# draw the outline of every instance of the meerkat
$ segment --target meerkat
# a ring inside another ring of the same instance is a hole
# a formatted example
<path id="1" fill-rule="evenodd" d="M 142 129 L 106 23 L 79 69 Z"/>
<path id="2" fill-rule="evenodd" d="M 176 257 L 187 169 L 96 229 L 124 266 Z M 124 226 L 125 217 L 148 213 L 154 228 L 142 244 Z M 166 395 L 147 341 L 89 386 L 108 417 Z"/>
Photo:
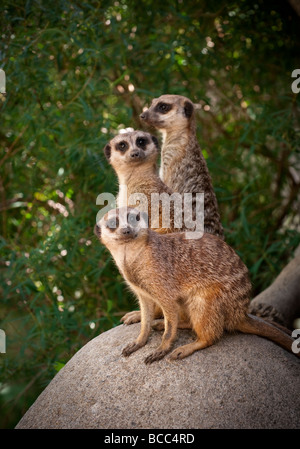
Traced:
<path id="1" fill-rule="evenodd" d="M 261 336 L 271 340 L 291 352 L 293 340 L 290 336 L 262 319 L 248 314 L 247 310 L 250 298 L 251 286 L 247 268 L 233 249 L 221 239 L 206 232 L 201 239 L 185 239 L 185 232 L 166 234 L 156 233 L 147 227 L 147 220 L 140 211 L 130 208 L 121 208 L 109 212 L 95 225 L 95 234 L 111 253 L 122 275 L 137 297 L 141 307 L 141 330 L 138 338 L 123 349 L 122 354 L 128 356 L 146 344 L 150 333 L 156 304 L 162 308 L 164 317 L 164 332 L 160 346 L 145 359 L 145 363 L 151 363 L 164 357 L 171 350 L 178 328 L 192 328 L 197 336 L 195 341 L 175 349 L 170 356 L 170 360 L 177 360 L 188 356 L 196 351 L 212 345 L 221 338 L 224 331 L 232 332 L 237 331 Z"/>
<path id="2" fill-rule="evenodd" d="M 146 212 L 151 218 L 151 195 L 155 193 L 160 194 L 165 193 L 172 196 L 172 190 L 166 186 L 160 178 L 157 172 L 157 160 L 159 153 L 159 144 L 156 137 L 142 131 L 134 131 L 120 134 L 119 134 L 109 141 L 104 148 L 104 152 L 107 159 L 117 174 L 119 185 L 120 186 L 117 201 L 118 207 L 123 206 L 136 206 L 136 204 L 128 204 L 131 195 L 137 193 L 145 195 L 147 201 L 138 205 L 139 210 Z M 162 218 L 162 206 L 160 203 L 159 208 L 159 225 L 155 230 L 156 232 L 163 233 L 173 232 L 187 229 L 183 222 L 181 228 L 175 228 L 175 204 L 171 204 L 170 213 L 170 227 L 163 227 Z M 140 311 L 133 311 L 124 315 L 120 320 L 125 324 L 132 324 L 140 321 L 141 317 Z M 157 318 L 162 315 L 161 309 L 157 306 L 156 311 Z M 122 188 L 126 185 L 126 191 L 124 196 Z"/>
<path id="3" fill-rule="evenodd" d="M 119 185 L 119 191 L 117 199 L 117 206 L 137 206 L 139 210 L 146 212 L 151 219 L 151 194 L 165 194 L 172 195 L 173 191 L 161 180 L 157 172 L 157 160 L 159 152 L 159 144 L 156 137 L 142 131 L 133 131 L 119 134 L 109 141 L 104 150 L 106 158 L 117 174 Z M 159 222 L 155 232 L 163 233 L 187 230 L 183 222 L 181 228 L 175 228 L 174 217 L 175 219 L 175 205 L 170 203 L 170 226 L 166 228 L 162 226 L 162 208 L 160 203 L 159 212 Z M 131 194 L 144 194 L 146 199 L 145 205 L 142 201 L 136 200 L 141 204 L 128 204 Z M 121 187 L 122 187 L 126 186 L 125 196 Z"/>
<path id="4" fill-rule="evenodd" d="M 203 155 L 197 139 L 196 132 L 195 107 L 189 99 L 183 96 L 177 95 L 163 95 L 158 98 L 153 100 L 151 106 L 139 115 L 142 121 L 155 128 L 162 133 L 163 141 L 161 156 L 160 176 L 164 183 L 175 192 L 183 193 L 188 192 L 193 193 L 204 192 L 204 228 L 205 232 L 213 234 L 224 239 L 224 234 L 221 222 L 217 200 L 213 187 L 212 182 L 205 159 Z"/>

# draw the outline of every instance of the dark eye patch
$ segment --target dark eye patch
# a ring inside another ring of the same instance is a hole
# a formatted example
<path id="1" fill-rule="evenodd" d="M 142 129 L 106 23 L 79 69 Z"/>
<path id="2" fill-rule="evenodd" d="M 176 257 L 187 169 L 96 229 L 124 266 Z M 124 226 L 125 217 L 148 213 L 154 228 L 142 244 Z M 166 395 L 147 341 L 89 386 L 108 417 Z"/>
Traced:
<path id="1" fill-rule="evenodd" d="M 106 223 L 107 228 L 108 228 L 112 231 L 114 232 L 117 228 L 119 225 L 119 221 L 118 217 L 112 217 L 114 218 L 110 218 Z"/>
<path id="2" fill-rule="evenodd" d="M 121 152 L 125 152 L 128 148 L 129 146 L 127 142 L 126 141 L 122 141 L 118 143 L 117 142 L 116 149 Z"/>
<path id="3" fill-rule="evenodd" d="M 140 213 L 136 214 L 131 212 L 127 215 L 127 220 L 128 224 L 132 226 L 133 227 L 134 227 L 138 224 L 136 222 L 140 221 Z"/>
<path id="4" fill-rule="evenodd" d="M 159 112 L 160 113 L 165 114 L 171 110 L 172 109 L 172 105 L 167 103 L 159 102 L 156 106 L 155 108 L 155 112 Z"/>
<path id="5" fill-rule="evenodd" d="M 140 148 L 145 148 L 146 146 L 149 142 L 150 141 L 146 138 L 142 137 L 138 137 L 136 140 L 136 145 Z"/>

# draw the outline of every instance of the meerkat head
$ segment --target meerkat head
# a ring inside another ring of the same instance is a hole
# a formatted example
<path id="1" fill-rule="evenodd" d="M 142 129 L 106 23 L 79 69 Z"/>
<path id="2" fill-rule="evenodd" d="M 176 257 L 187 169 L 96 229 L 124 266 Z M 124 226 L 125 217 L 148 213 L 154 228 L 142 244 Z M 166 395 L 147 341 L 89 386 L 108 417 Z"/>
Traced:
<path id="1" fill-rule="evenodd" d="M 134 131 L 126 133 L 119 134 L 112 139 L 104 148 L 104 152 L 107 159 L 117 172 L 123 169 L 127 169 L 128 166 L 133 167 L 143 164 L 148 163 L 155 165 L 157 160 L 159 149 L 159 144 L 156 137 L 142 131 Z"/>
<path id="2" fill-rule="evenodd" d="M 122 208 L 114 209 L 105 214 L 103 218 L 95 225 L 94 232 L 95 234 L 102 243 L 108 247 L 111 247 L 115 244 L 119 245 L 123 243 L 128 243 L 146 238 L 148 231 L 148 218 L 147 214 L 136 209 L 128 207 L 124 207 Z"/>
<path id="3" fill-rule="evenodd" d="M 178 95 L 163 95 L 152 101 L 151 106 L 140 114 L 140 118 L 149 125 L 155 127 L 161 131 L 188 127 L 194 118 L 194 112 L 195 108 L 192 102 L 186 97 Z"/>

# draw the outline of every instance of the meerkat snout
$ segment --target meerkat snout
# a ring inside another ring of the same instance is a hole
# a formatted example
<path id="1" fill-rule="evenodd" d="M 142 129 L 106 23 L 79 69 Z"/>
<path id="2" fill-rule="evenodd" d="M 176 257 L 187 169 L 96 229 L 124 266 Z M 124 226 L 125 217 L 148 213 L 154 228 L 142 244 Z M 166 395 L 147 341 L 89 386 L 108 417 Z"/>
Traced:
<path id="1" fill-rule="evenodd" d="M 140 114 L 140 118 L 143 120 L 145 120 L 147 117 L 147 111 L 144 111 L 144 112 Z"/>
<path id="2" fill-rule="evenodd" d="M 144 159 L 145 157 L 145 152 L 143 151 L 138 150 L 140 149 L 135 149 L 131 151 L 130 156 L 131 160 L 133 160 Z"/>
<path id="3" fill-rule="evenodd" d="M 121 228 L 121 234 L 123 234 L 125 236 L 134 235 L 133 229 L 128 226 L 129 227 Z"/>

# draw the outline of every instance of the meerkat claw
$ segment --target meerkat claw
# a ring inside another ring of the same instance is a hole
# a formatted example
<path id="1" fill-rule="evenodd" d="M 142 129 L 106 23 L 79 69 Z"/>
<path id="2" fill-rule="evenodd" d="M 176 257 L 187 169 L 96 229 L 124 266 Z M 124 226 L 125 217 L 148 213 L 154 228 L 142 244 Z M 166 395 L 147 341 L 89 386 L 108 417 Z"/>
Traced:
<path id="1" fill-rule="evenodd" d="M 124 324 L 127 325 L 135 324 L 141 321 L 141 315 L 140 311 L 135 311 L 127 313 L 119 320 Z"/>
<path id="2" fill-rule="evenodd" d="M 185 357 L 185 356 L 182 350 L 178 349 L 177 349 L 173 351 L 169 357 L 169 360 L 179 360 Z"/>
<path id="3" fill-rule="evenodd" d="M 122 351 L 122 355 L 126 357 L 127 357 L 137 350 L 143 346 L 138 343 L 134 342 L 126 346 Z"/>
<path id="4" fill-rule="evenodd" d="M 157 351 L 151 354 L 144 360 L 145 364 L 150 364 L 156 361 L 160 360 L 165 357 L 165 356 L 168 352 L 169 351 L 162 350 L 161 351 Z"/>

